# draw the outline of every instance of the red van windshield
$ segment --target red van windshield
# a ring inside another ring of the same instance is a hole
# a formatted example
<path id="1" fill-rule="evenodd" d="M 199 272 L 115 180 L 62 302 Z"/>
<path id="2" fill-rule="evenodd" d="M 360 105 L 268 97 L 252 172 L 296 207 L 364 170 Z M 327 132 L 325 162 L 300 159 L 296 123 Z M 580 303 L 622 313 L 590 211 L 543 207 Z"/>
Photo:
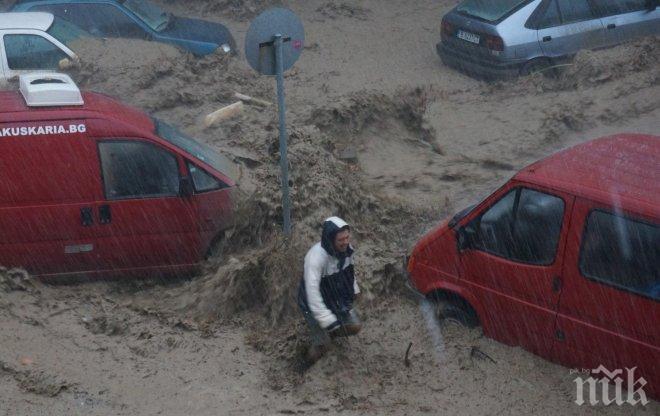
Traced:
<path id="1" fill-rule="evenodd" d="M 206 163 L 230 178 L 235 181 L 237 180 L 237 169 L 235 164 L 226 157 L 214 151 L 211 147 L 188 136 L 176 128 L 159 119 L 154 118 L 155 132 L 158 136 L 203 162 Z"/>

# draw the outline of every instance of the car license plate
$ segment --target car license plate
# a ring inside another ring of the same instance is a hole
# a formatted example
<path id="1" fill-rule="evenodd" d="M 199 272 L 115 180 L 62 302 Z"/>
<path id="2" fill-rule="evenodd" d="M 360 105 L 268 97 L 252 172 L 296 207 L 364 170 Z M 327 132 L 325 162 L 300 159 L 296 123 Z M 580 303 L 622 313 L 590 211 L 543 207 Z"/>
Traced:
<path id="1" fill-rule="evenodd" d="M 464 40 L 472 43 L 479 44 L 480 42 L 480 36 L 472 33 L 466 32 L 460 29 L 457 33 L 457 37 Z"/>

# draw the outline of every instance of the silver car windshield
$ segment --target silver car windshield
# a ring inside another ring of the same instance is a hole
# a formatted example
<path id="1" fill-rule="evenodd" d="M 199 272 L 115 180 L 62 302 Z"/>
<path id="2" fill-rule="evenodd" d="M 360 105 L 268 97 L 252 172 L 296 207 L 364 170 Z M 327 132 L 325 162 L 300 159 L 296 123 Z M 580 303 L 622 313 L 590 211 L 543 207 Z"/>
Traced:
<path id="1" fill-rule="evenodd" d="M 524 3 L 528 3 L 528 0 L 466 0 L 458 6 L 456 10 L 461 13 L 491 22 L 497 21 Z"/>
<path id="2" fill-rule="evenodd" d="M 128 9 L 134 13 L 148 25 L 152 29 L 156 31 L 162 31 L 167 27 L 170 19 L 169 14 L 164 11 L 159 7 L 145 0 L 126 0 L 123 4 Z"/>
<path id="3" fill-rule="evenodd" d="M 238 167 L 226 157 L 218 153 L 209 146 L 194 139 L 184 134 L 183 132 L 161 120 L 153 118 L 156 127 L 155 131 L 158 136 L 207 164 L 211 166 L 231 179 L 236 181 L 238 177 Z"/>

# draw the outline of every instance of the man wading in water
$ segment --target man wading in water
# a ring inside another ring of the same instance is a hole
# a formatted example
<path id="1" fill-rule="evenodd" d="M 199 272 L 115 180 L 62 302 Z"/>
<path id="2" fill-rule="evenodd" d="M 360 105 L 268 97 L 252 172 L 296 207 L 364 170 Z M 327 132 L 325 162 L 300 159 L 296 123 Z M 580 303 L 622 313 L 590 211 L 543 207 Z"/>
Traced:
<path id="1" fill-rule="evenodd" d="M 353 302 L 359 290 L 354 274 L 353 249 L 350 245 L 350 227 L 345 221 L 337 217 L 330 217 L 323 224 L 321 241 L 313 246 L 307 253 L 304 260 L 304 276 L 300 284 L 298 295 L 298 302 L 311 332 L 312 344 L 306 353 L 306 359 L 310 365 L 323 356 L 332 338 L 357 334 L 361 329 L 361 324 L 353 306 Z"/>

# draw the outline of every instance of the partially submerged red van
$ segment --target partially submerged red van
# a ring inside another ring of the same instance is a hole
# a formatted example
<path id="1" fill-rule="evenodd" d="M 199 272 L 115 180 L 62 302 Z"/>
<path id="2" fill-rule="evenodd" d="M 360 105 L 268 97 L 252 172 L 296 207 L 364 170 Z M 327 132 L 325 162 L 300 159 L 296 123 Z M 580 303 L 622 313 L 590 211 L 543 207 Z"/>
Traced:
<path id="1" fill-rule="evenodd" d="M 231 192 L 234 187 L 234 167 L 229 160 L 165 123 L 104 95 L 80 91 L 68 76 L 61 74 L 31 74 L 20 77 L 20 91 L 0 91 L 0 265 L 7 267 L 23 267 L 33 274 L 48 276 L 71 275 L 108 276 L 134 274 L 141 276 L 194 273 L 211 245 L 227 225 L 232 213 Z"/>
<path id="2" fill-rule="evenodd" d="M 591 141 L 562 151 L 525 168 L 483 202 L 445 221 L 422 238 L 413 249 L 407 267 L 411 284 L 423 295 L 437 302 L 440 315 L 458 319 L 467 324 L 480 324 L 486 335 L 506 344 L 520 346 L 540 356 L 573 368 L 595 369 L 602 365 L 611 371 L 637 368 L 634 376 L 646 379 L 645 394 L 660 398 L 660 136 L 622 134 Z"/>

